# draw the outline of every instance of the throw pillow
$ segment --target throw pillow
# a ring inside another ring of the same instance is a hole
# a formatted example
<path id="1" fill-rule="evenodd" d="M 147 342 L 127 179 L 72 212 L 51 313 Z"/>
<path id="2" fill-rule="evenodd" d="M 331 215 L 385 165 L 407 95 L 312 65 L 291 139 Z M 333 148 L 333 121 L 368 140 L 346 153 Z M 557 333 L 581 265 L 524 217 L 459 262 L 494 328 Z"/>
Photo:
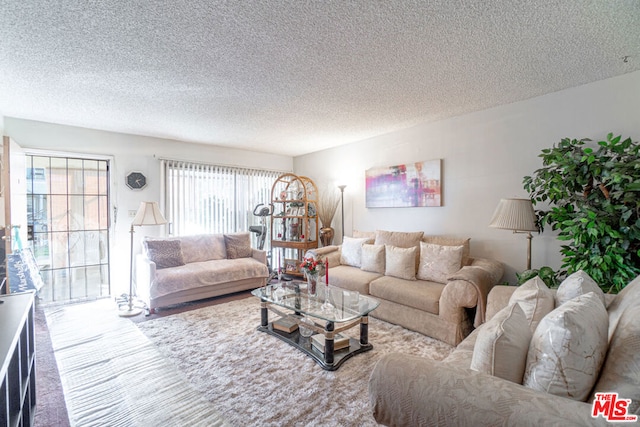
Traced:
<path id="1" fill-rule="evenodd" d="M 447 277 L 452 274 L 458 271 L 462 267 L 463 246 L 445 246 L 420 242 L 420 263 L 418 268 L 417 279 L 431 281 L 441 283 L 447 283 Z"/>
<path id="2" fill-rule="evenodd" d="M 185 264 L 181 248 L 181 244 L 179 240 L 144 240 L 144 244 L 148 258 L 156 264 L 156 268 L 160 269 L 181 266 Z"/>
<path id="3" fill-rule="evenodd" d="M 498 312 L 495 316 L 480 328 L 474 349 L 470 369 L 486 373 L 515 383 L 522 384 L 530 341 L 532 336 L 527 319 L 520 305 L 515 303 Z"/>
<path id="4" fill-rule="evenodd" d="M 417 250 L 415 247 L 407 248 L 402 248 L 390 245 L 385 245 L 385 275 L 399 278 L 407 280 L 416 280 L 415 271 L 415 258 Z"/>
<path id="5" fill-rule="evenodd" d="M 594 292 L 606 308 L 606 303 L 604 293 L 598 285 L 587 273 L 582 270 L 580 270 L 566 277 L 558 288 L 555 296 L 556 306 L 557 307 L 570 300 L 578 296 L 590 292 Z"/>
<path id="6" fill-rule="evenodd" d="M 234 233 L 232 234 L 225 234 L 224 237 L 226 249 L 227 257 L 229 259 L 244 258 L 248 258 L 252 256 L 252 249 L 250 245 L 250 237 L 249 233 Z"/>
<path id="7" fill-rule="evenodd" d="M 532 337 L 527 358 L 527 364 L 523 384 L 527 387 L 555 395 L 582 401 L 586 400 L 597 379 L 606 354 L 608 343 L 608 313 L 595 293 L 589 292 L 565 303 L 551 312 L 542 319 Z"/>
<path id="8" fill-rule="evenodd" d="M 357 267 L 361 267 L 362 245 L 369 240 L 366 238 L 354 238 L 345 236 L 343 240 L 341 249 L 340 258 L 340 263 L 343 265 L 347 265 Z"/>
<path id="9" fill-rule="evenodd" d="M 531 332 L 535 331 L 538 324 L 542 319 L 545 316 L 554 309 L 555 305 L 554 295 L 542 280 L 536 276 L 517 288 L 512 295 L 509 301 L 509 305 L 518 302 L 521 306 L 530 325 Z"/>
<path id="10" fill-rule="evenodd" d="M 389 245 L 401 248 L 405 248 L 416 247 L 416 256 L 414 269 L 417 271 L 420 259 L 419 244 L 423 236 L 424 232 L 396 232 L 380 230 L 375 230 L 375 239 L 374 244 L 378 244 Z"/>
<path id="11" fill-rule="evenodd" d="M 471 264 L 470 253 L 470 238 L 463 238 L 448 236 L 438 235 L 440 236 L 432 236 L 426 235 L 421 238 L 422 242 L 446 246 L 463 246 L 462 265 L 466 266 Z"/>
<path id="12" fill-rule="evenodd" d="M 381 274 L 385 274 L 385 245 L 380 245 L 366 244 L 362 246 L 362 261 L 361 270 L 373 272 Z"/>

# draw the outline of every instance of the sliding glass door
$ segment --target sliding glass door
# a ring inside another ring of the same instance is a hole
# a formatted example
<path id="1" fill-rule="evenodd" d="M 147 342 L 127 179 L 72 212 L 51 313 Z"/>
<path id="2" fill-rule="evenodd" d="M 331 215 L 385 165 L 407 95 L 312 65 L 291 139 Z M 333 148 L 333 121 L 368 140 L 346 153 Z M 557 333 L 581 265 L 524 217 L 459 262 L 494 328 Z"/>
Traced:
<path id="1" fill-rule="evenodd" d="M 32 248 L 45 285 L 39 295 L 43 302 L 60 302 L 95 298 L 110 295 L 109 261 L 109 165 L 108 160 L 27 155 L 27 186 L 28 246 Z"/>

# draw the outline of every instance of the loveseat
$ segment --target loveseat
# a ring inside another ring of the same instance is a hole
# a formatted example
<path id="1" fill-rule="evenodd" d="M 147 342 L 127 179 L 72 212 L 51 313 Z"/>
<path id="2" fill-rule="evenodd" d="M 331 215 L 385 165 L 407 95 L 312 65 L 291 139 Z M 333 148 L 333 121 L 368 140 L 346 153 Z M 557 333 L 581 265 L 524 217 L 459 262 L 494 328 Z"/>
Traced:
<path id="1" fill-rule="evenodd" d="M 484 322 L 486 298 L 490 290 L 503 277 L 502 263 L 486 259 L 469 257 L 469 239 L 440 236 L 424 236 L 424 232 L 398 232 L 378 230 L 374 232 L 354 232 L 353 237 L 345 237 L 341 246 L 329 246 L 309 251 L 309 255 L 329 264 L 329 284 L 370 296 L 380 301 L 380 305 L 370 315 L 441 340 L 456 346 L 475 327 Z"/>
<path id="2" fill-rule="evenodd" d="M 265 285 L 269 274 L 266 262 L 266 252 L 251 248 L 249 233 L 234 233 L 230 234 L 207 234 L 159 239 L 160 238 L 143 238 L 143 253 L 138 255 L 136 261 L 136 278 L 137 294 L 147 305 L 151 313 L 157 308 L 256 288 Z"/>
<path id="3" fill-rule="evenodd" d="M 379 423 L 390 426 L 450 425 L 461 426 L 495 425 L 512 426 L 567 426 L 608 425 L 604 417 L 628 418 L 640 415 L 640 291 L 640 276 L 632 281 L 617 295 L 604 295 L 586 285 L 590 278 L 577 272 L 563 281 L 549 305 L 548 293 L 543 283 L 533 279 L 520 287 L 497 286 L 489 293 L 487 315 L 490 319 L 462 342 L 449 357 L 440 362 L 397 353 L 384 356 L 375 366 L 369 381 L 369 396 L 374 417 Z M 558 298 L 566 281 L 574 286 L 573 290 Z M 523 312 L 525 321 L 525 331 L 521 324 Z"/>

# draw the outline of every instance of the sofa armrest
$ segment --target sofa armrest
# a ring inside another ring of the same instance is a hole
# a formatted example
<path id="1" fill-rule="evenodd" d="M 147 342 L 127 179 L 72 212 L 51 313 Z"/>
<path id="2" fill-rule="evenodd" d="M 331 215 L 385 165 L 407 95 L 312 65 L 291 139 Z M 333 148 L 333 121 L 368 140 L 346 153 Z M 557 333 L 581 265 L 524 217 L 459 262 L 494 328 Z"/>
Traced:
<path id="1" fill-rule="evenodd" d="M 448 321 L 459 323 L 462 319 L 464 307 L 470 308 L 477 307 L 473 326 L 477 327 L 485 322 L 485 316 L 487 297 L 491 290 L 501 278 L 503 274 L 503 266 L 500 262 L 479 258 L 475 258 L 469 266 L 464 266 L 458 271 L 450 276 L 440 298 L 440 315 Z"/>
<path id="2" fill-rule="evenodd" d="M 148 305 L 150 302 L 150 293 L 152 284 L 155 279 L 156 271 L 156 264 L 143 254 L 137 254 L 136 259 L 136 295 Z"/>
<path id="3" fill-rule="evenodd" d="M 323 263 L 328 260 L 329 264 L 329 268 L 335 267 L 340 265 L 341 246 L 335 245 L 331 245 L 320 248 L 310 249 L 305 253 L 305 257 L 312 257 L 317 260 Z"/>
<path id="4" fill-rule="evenodd" d="M 252 258 L 253 258 L 266 265 L 267 263 L 267 255 L 266 251 L 253 248 L 252 249 Z"/>
<path id="5" fill-rule="evenodd" d="M 511 286 L 499 285 L 493 287 L 490 292 L 487 299 L 487 303 L 486 318 L 488 320 L 492 318 L 496 313 L 508 305 L 510 298 L 513 293 L 517 288 L 517 286 Z"/>
<path id="6" fill-rule="evenodd" d="M 539 392 L 509 381 L 444 362 L 437 362 L 426 358 L 393 353 L 385 356 L 376 364 L 369 380 L 369 399 L 375 421 L 388 426 L 399 426 L 454 425 L 458 426 L 501 425 L 535 426 L 546 425 L 562 426 L 577 425 L 607 425 L 603 418 L 591 419 L 591 404 Z"/>

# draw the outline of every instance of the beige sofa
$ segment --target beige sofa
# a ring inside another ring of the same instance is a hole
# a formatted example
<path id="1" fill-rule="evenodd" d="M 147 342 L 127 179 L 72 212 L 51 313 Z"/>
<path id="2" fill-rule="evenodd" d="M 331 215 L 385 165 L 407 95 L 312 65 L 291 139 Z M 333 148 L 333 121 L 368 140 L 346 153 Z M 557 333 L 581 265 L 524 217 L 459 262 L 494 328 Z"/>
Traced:
<path id="1" fill-rule="evenodd" d="M 250 248 L 250 233 L 236 233 L 232 234 L 208 234 L 161 239 L 155 238 L 143 238 L 143 252 L 136 257 L 136 281 L 138 297 L 145 301 L 151 313 L 159 307 L 202 299 L 257 288 L 265 285 L 269 274 L 266 262 L 266 252 Z"/>
<path id="2" fill-rule="evenodd" d="M 497 375 L 512 375 L 518 368 L 512 362 L 519 356 L 512 354 L 501 364 L 509 367 L 510 371 L 487 373 L 474 365 L 481 356 L 479 349 L 490 332 L 492 321 L 486 323 L 464 340 L 448 358 L 441 362 L 400 354 L 391 354 L 384 357 L 376 365 L 370 378 L 369 389 L 370 401 L 375 419 L 382 424 L 390 426 L 411 426 L 434 425 L 476 426 L 480 425 L 527 426 L 611 425 L 605 421 L 606 401 L 599 399 L 600 407 L 596 413 L 597 417 L 592 417 L 594 393 L 618 392 L 618 404 L 623 405 L 628 416 L 640 415 L 640 305 L 640 276 L 615 295 L 606 295 L 600 309 L 604 314 L 604 321 L 595 319 L 599 326 L 588 325 L 592 316 L 585 307 L 568 316 L 567 302 L 558 305 L 557 295 L 555 309 L 544 316 L 532 333 L 532 338 L 526 350 L 522 384 L 505 379 Z M 497 286 L 489 294 L 487 316 L 497 319 L 506 311 L 516 311 L 512 304 L 518 287 Z M 557 329 L 554 333 L 549 325 L 571 325 L 571 317 L 583 316 L 573 334 L 566 335 L 560 351 L 545 353 L 546 360 L 538 358 L 541 342 L 558 340 Z M 603 348 L 580 353 L 574 346 L 581 346 L 597 334 L 596 329 L 603 328 Z M 575 394 L 576 375 L 581 375 L 588 382 L 580 385 L 586 393 L 581 401 L 564 394 L 571 387 Z M 549 374 L 550 381 L 542 390 L 535 379 L 543 380 Z M 578 298 L 584 303 L 590 297 L 585 294 L 572 300 L 575 309 Z M 559 357 L 563 363 L 546 365 L 553 357 Z M 494 341 L 494 362 L 500 352 Z M 571 363 L 567 358 L 573 354 L 578 358 Z M 498 322 L 506 336 L 505 322 Z M 543 374 L 535 369 L 542 365 L 546 370 Z M 601 358 L 600 367 L 594 360 Z M 622 399 L 630 399 L 628 404 Z"/>
<path id="3" fill-rule="evenodd" d="M 331 285 L 373 296 L 380 301 L 380 305 L 370 315 L 441 340 L 456 346 L 475 326 L 479 326 L 484 320 L 486 296 L 503 275 L 503 268 L 500 262 L 469 256 L 469 239 L 452 238 L 441 236 L 424 236 L 422 232 L 395 232 L 378 230 L 374 232 L 354 232 L 354 237 L 345 237 L 343 244 L 339 246 L 328 246 L 310 251 L 308 255 L 329 263 L 329 281 Z"/>

